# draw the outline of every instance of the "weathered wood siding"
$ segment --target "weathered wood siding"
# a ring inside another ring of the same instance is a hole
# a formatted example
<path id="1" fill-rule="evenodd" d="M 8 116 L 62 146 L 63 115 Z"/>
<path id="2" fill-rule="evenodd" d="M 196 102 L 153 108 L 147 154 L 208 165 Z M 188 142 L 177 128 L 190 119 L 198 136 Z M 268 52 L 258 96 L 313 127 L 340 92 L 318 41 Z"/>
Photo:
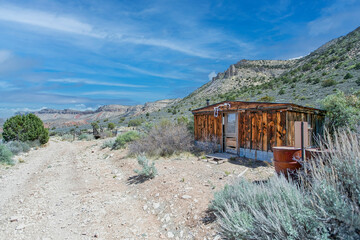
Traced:
<path id="1" fill-rule="evenodd" d="M 242 148 L 254 150 L 271 151 L 274 146 L 295 146 L 295 121 L 307 121 L 312 130 L 312 135 L 311 144 L 316 143 L 316 138 L 322 134 L 325 115 L 323 111 L 291 104 L 274 104 L 273 108 L 268 107 L 273 105 L 266 103 L 257 103 L 231 102 L 231 108 L 227 109 L 222 109 L 218 117 L 214 117 L 212 107 L 208 107 L 193 111 L 194 115 L 194 120 L 195 140 L 208 141 L 211 136 L 216 136 L 220 144 L 222 140 L 222 113 L 237 113 L 238 125 L 238 139 L 228 139 L 228 145 L 234 145 L 236 140 L 238 148 Z"/>
<path id="2" fill-rule="evenodd" d="M 245 111 L 239 113 L 238 120 L 238 134 L 239 138 L 238 142 L 240 148 L 250 149 L 254 150 L 271 151 L 273 146 L 281 146 L 286 145 L 286 130 L 285 126 L 286 120 L 286 112 L 268 111 Z"/>
<path id="3" fill-rule="evenodd" d="M 210 114 L 199 114 L 195 115 L 194 116 L 194 128 L 195 140 L 203 141 L 207 141 L 212 140 L 214 136 L 217 138 L 219 144 L 222 137 L 222 118 L 220 113 L 218 117 L 214 117 L 214 115 Z"/>

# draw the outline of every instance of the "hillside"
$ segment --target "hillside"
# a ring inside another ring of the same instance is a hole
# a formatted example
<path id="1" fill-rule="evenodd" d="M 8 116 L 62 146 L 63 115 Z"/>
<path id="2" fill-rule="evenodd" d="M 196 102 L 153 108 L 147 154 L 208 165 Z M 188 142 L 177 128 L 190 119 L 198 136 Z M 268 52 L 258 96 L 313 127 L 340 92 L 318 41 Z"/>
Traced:
<path id="1" fill-rule="evenodd" d="M 321 107 L 321 99 L 340 90 L 347 93 L 360 90 L 360 27 L 347 35 L 333 40 L 327 43 L 308 55 L 299 59 L 293 60 L 242 60 L 237 63 L 232 65 L 225 71 L 220 73 L 209 82 L 199 88 L 177 103 L 160 111 L 166 114 L 176 118 L 182 115 L 192 116 L 190 110 L 206 105 L 206 98 L 212 103 L 228 100 L 257 101 L 283 102 L 294 103 L 307 106 L 317 107 Z"/>
<path id="2" fill-rule="evenodd" d="M 43 109 L 39 111 L 33 112 L 43 120 L 47 126 L 52 127 L 60 127 L 78 125 L 84 125 L 89 124 L 94 121 L 109 119 L 118 119 L 121 117 L 132 117 L 141 115 L 153 112 L 158 111 L 163 108 L 167 107 L 177 102 L 179 99 L 168 99 L 152 102 L 148 102 L 143 105 L 128 106 L 122 105 L 107 105 L 99 107 L 96 111 L 87 110 L 89 111 L 83 111 L 67 109 L 62 110 L 48 109 Z M 20 112 L 16 114 L 22 114 Z"/>

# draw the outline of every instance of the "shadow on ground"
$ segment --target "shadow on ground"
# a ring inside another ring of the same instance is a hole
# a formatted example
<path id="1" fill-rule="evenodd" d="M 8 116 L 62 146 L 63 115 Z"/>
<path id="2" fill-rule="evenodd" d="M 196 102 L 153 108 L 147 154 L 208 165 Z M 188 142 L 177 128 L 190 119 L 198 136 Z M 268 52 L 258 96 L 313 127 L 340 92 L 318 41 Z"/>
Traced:
<path id="1" fill-rule="evenodd" d="M 256 160 L 243 157 L 237 157 L 235 158 L 230 158 L 228 162 L 232 164 L 234 164 L 244 166 L 251 168 L 265 167 L 269 167 L 273 165 L 272 164 L 268 162 L 264 161 Z"/>
<path id="2" fill-rule="evenodd" d="M 150 179 L 148 178 L 147 178 L 141 175 L 134 175 L 136 176 L 129 177 L 127 180 L 127 184 L 130 185 L 143 183 L 148 180 Z"/>

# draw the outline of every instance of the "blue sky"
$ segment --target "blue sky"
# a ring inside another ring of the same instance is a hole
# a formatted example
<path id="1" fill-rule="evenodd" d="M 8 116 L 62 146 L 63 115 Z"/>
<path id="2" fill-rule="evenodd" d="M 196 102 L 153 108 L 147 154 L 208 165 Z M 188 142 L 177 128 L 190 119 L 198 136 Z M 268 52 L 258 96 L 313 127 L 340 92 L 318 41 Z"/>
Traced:
<path id="1" fill-rule="evenodd" d="M 360 25 L 360 1 L 292 1 L 288 0 L 272 1 L 215 1 L 203 0 L 125 1 L 98 1 L 92 0 L 64 1 L 21 1 L 0 1 L 0 117 L 8 117 L 18 110 L 36 110 L 47 107 L 51 108 L 94 109 L 103 104 L 119 104 L 130 105 L 168 98 L 183 97 L 207 82 L 217 73 L 225 70 L 230 65 L 242 59 L 287 59 L 306 55 L 331 39 L 344 35 L 353 30 Z"/>

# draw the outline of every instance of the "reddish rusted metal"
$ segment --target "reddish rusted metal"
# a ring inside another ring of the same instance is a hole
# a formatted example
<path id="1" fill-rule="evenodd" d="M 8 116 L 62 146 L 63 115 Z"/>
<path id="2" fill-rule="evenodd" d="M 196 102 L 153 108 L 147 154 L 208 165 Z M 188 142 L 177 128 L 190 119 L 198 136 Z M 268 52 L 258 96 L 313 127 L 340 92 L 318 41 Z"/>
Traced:
<path id="1" fill-rule="evenodd" d="M 286 146 L 282 146 L 278 147 L 273 147 L 274 159 L 274 164 L 275 170 L 278 174 L 282 173 L 286 175 L 287 175 L 288 171 L 294 171 L 300 168 L 301 164 L 297 161 L 300 155 L 300 159 L 301 157 L 301 148 L 298 148 Z"/>

